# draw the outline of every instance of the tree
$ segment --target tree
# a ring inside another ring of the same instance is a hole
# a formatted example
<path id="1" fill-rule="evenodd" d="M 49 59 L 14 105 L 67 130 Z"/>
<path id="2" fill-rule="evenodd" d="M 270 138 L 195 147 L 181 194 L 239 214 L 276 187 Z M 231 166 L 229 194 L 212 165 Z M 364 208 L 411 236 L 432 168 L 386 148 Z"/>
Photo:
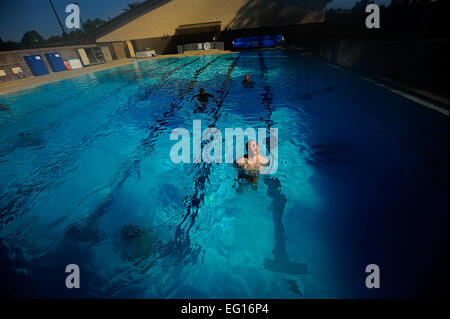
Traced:
<path id="1" fill-rule="evenodd" d="M 366 12 L 365 11 L 365 9 L 368 5 L 373 3 L 373 1 L 366 0 L 362 0 L 360 1 L 355 3 L 354 7 L 352 8 L 353 12 L 358 13 Z"/>
<path id="2" fill-rule="evenodd" d="M 54 36 L 50 36 L 46 41 L 49 43 L 59 43 L 63 41 L 63 38 L 61 36 L 57 35 L 52 35 Z"/>
<path id="3" fill-rule="evenodd" d="M 83 24 L 83 29 L 86 34 L 88 34 L 92 32 L 96 29 L 98 28 L 105 23 L 107 22 L 99 18 L 97 18 L 92 20 L 90 19 L 86 20 Z"/>
<path id="4" fill-rule="evenodd" d="M 86 34 L 81 30 L 75 30 L 71 32 L 66 37 L 68 41 L 73 41 L 77 42 L 83 40 L 85 38 Z"/>
<path id="5" fill-rule="evenodd" d="M 25 46 L 33 46 L 41 44 L 44 42 L 44 38 L 36 31 L 34 30 L 29 31 L 25 32 L 22 38 L 21 43 Z"/>
<path id="6" fill-rule="evenodd" d="M 21 47 L 21 44 L 17 42 L 10 41 L 6 41 L 1 44 L 0 45 L 0 50 L 18 49 L 22 48 Z"/>

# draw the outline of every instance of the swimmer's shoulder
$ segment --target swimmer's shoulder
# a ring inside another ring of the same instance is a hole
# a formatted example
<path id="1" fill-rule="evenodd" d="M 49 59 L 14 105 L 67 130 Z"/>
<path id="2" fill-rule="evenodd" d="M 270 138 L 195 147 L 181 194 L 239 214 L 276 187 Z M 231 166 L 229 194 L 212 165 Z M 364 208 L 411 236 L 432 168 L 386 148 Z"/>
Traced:
<path id="1" fill-rule="evenodd" d="M 238 157 L 236 160 L 236 164 L 244 164 L 245 162 L 245 156 L 240 156 L 242 157 Z"/>
<path id="2" fill-rule="evenodd" d="M 268 160 L 265 156 L 259 155 L 258 158 L 259 162 L 260 162 L 265 165 L 266 164 L 270 163 L 269 162 L 269 158 Z"/>

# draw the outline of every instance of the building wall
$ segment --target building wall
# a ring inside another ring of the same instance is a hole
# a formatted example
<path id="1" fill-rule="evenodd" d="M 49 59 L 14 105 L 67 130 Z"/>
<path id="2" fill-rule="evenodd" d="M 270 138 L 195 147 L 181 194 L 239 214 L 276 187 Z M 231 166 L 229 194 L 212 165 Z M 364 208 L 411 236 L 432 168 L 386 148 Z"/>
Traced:
<path id="1" fill-rule="evenodd" d="M 172 0 L 146 13 L 139 16 L 127 23 L 97 38 L 97 42 L 108 42 L 155 38 L 167 35 L 173 35 L 178 25 L 217 21 L 221 21 L 221 29 L 241 29 L 310 23 L 322 22 L 325 15 L 325 5 L 330 0 L 297 0 L 295 5 L 265 0 Z"/>
<path id="2" fill-rule="evenodd" d="M 233 49 L 232 40 L 239 37 L 260 36 L 270 34 L 281 34 L 285 37 L 286 45 L 301 45 L 311 43 L 315 43 L 319 41 L 320 27 L 321 23 L 313 23 L 309 24 L 305 24 L 285 26 L 232 30 L 225 30 L 215 35 L 217 41 L 224 43 L 224 49 L 229 50 Z M 189 43 L 200 43 L 213 41 L 211 34 L 196 34 L 189 37 L 181 35 L 140 39 L 131 41 L 136 52 L 147 49 L 154 50 L 158 54 L 177 54 L 177 45 Z"/>
<path id="3" fill-rule="evenodd" d="M 45 53 L 58 52 L 64 60 L 69 59 L 74 59 L 79 58 L 76 52 L 77 47 L 78 48 L 96 47 L 96 44 L 86 44 L 88 45 L 70 46 L 66 46 L 42 48 L 29 49 L 6 51 L 0 51 L 0 70 L 2 70 L 7 74 L 4 76 L 0 76 L 0 82 L 4 82 L 19 79 L 18 75 L 13 73 L 12 68 L 20 67 L 24 76 L 28 77 L 33 75 L 23 57 L 23 56 L 39 54 L 44 62 L 50 74 L 52 71 L 44 55 Z"/>
<path id="4" fill-rule="evenodd" d="M 176 45 L 173 40 L 173 37 L 158 37 L 154 38 L 142 39 L 132 41 L 133 45 L 137 51 L 148 50 L 146 49 L 154 50 L 158 54 L 165 54 L 176 53 Z"/>
<path id="5" fill-rule="evenodd" d="M 123 42 L 115 42 L 113 43 L 112 44 L 113 48 L 117 59 L 122 59 L 127 57 L 125 47 L 125 43 Z"/>
<path id="6" fill-rule="evenodd" d="M 25 61 L 23 56 L 38 54 L 42 56 L 41 57 L 50 73 L 52 72 L 50 67 L 44 56 L 45 53 L 54 52 L 60 52 L 62 59 L 79 58 L 74 50 L 75 47 L 54 47 L 52 48 L 46 48 L 28 49 L 22 50 L 4 51 L 0 52 L 0 69 L 6 72 L 6 76 L 0 76 L 0 81 L 3 82 L 18 79 L 17 75 L 12 72 L 12 67 L 20 67 L 25 77 L 34 76 Z"/>
<path id="7" fill-rule="evenodd" d="M 320 56 L 328 61 L 339 64 L 370 76 L 391 80 L 428 91 L 448 99 L 448 74 L 439 70 L 448 70 L 448 39 L 416 39 L 380 38 L 376 40 L 366 40 L 347 38 L 323 39 L 320 44 Z"/>

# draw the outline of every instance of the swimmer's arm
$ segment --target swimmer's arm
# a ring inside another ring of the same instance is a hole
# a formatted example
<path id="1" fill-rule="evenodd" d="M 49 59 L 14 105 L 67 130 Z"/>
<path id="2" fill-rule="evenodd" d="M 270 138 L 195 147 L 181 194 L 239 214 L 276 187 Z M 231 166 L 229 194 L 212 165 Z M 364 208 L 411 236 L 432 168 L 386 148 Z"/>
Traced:
<path id="1" fill-rule="evenodd" d="M 200 95 L 196 94 L 198 95 L 194 95 L 191 99 L 190 101 L 191 103 L 193 99 L 198 97 Z"/>
<path id="2" fill-rule="evenodd" d="M 242 156 L 240 157 L 238 157 L 235 161 L 234 163 L 235 167 L 239 168 L 243 165 L 245 161 L 244 162 L 244 157 Z"/>
<path id="3" fill-rule="evenodd" d="M 215 96 L 208 93 L 208 95 L 207 93 L 208 97 L 212 98 L 217 104 L 217 100 Z"/>

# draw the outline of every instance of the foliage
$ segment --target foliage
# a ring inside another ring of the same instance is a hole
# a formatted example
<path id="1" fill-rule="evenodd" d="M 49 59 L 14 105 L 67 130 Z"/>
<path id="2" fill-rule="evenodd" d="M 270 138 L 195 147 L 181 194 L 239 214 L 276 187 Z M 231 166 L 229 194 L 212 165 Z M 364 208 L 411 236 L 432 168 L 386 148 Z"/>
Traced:
<path id="1" fill-rule="evenodd" d="M 0 38 L 0 50 L 7 50 L 36 47 L 50 45 L 62 45 L 84 43 L 92 42 L 93 40 L 91 34 L 98 28 L 107 22 L 99 18 L 95 19 L 88 19 L 82 24 L 82 28 L 60 35 L 53 35 L 45 39 L 35 30 L 31 30 L 24 33 L 20 42 L 8 41 L 2 41 Z"/>
<path id="2" fill-rule="evenodd" d="M 36 46 L 44 43 L 44 39 L 37 31 L 33 30 L 32 30 L 24 33 L 22 38 L 21 41 L 21 42 L 24 46 L 29 47 Z"/>

